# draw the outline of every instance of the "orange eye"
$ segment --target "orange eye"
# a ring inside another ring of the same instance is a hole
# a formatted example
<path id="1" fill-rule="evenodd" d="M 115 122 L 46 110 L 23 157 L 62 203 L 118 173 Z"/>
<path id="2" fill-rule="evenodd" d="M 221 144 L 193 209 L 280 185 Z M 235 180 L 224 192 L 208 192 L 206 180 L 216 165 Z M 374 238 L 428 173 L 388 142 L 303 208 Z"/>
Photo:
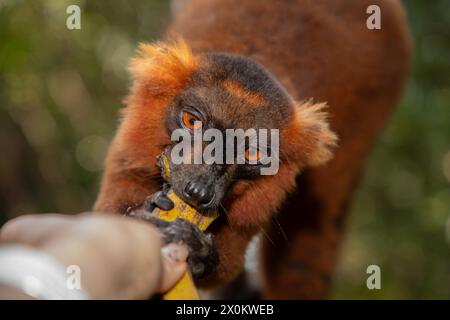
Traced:
<path id="1" fill-rule="evenodd" d="M 189 129 L 194 130 L 200 127 L 202 124 L 201 120 L 197 117 L 190 113 L 184 111 L 182 114 L 182 121 L 184 126 Z"/>
<path id="2" fill-rule="evenodd" d="M 247 161 L 259 161 L 263 157 L 263 153 L 259 150 L 256 148 L 249 147 L 245 152 L 245 154 L 244 154 Z"/>

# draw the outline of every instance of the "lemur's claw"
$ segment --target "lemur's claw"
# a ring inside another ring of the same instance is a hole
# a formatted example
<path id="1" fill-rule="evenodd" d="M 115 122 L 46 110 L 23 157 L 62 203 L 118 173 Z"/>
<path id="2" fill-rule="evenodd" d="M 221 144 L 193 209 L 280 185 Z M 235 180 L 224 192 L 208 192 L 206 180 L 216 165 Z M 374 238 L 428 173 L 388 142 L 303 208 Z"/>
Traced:
<path id="1" fill-rule="evenodd" d="M 151 212 L 156 208 L 158 208 L 164 211 L 168 211 L 174 208 L 174 204 L 172 200 L 167 196 L 167 191 L 163 190 L 164 191 L 159 191 L 146 198 L 144 202 L 143 209 L 147 211 Z"/>

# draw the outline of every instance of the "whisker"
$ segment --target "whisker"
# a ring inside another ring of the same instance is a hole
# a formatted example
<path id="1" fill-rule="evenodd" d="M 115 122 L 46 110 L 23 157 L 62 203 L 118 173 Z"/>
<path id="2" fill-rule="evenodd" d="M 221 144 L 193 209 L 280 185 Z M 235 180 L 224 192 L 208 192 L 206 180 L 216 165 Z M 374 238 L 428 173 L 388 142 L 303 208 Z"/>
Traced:
<path id="1" fill-rule="evenodd" d="M 223 205 L 221 204 L 223 203 L 219 203 L 219 205 L 223 210 L 226 216 L 228 223 L 231 228 L 232 229 L 233 229 L 232 224 L 231 224 L 229 215 L 227 211 Z"/>
<path id="2" fill-rule="evenodd" d="M 276 244 L 275 243 L 270 237 L 263 227 L 256 222 L 256 223 L 260 229 L 263 234 L 274 247 L 276 247 Z"/>
<path id="3" fill-rule="evenodd" d="M 289 241 L 286 234 L 281 225 L 279 221 L 276 216 L 273 216 L 273 220 L 278 227 L 280 231 L 280 232 L 284 238 L 286 242 L 290 242 Z"/>
<path id="4" fill-rule="evenodd" d="M 270 237 L 263 227 L 257 223 L 258 226 L 261 230 L 264 235 L 275 248 L 276 246 L 275 242 L 270 238 Z M 259 190 L 261 198 L 262 197 L 266 197 L 266 195 L 257 184 L 252 187 L 254 187 Z M 287 237 L 284 231 L 285 230 L 282 230 L 281 226 L 278 221 L 279 220 L 277 220 L 276 221 L 282 233 L 284 238 L 288 241 Z M 276 219 L 275 216 L 272 218 L 275 218 Z"/>

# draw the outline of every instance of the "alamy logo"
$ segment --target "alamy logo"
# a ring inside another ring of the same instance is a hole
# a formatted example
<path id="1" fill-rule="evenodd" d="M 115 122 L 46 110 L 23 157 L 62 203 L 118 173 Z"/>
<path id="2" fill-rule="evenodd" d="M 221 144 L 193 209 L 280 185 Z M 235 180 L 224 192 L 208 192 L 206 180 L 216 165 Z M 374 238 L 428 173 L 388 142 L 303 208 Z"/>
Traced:
<path id="1" fill-rule="evenodd" d="M 381 28 L 381 10 L 379 6 L 377 5 L 371 5 L 367 7 L 366 13 L 371 15 L 367 18 L 366 23 L 366 25 L 369 30 L 380 30 Z"/>
<path id="2" fill-rule="evenodd" d="M 81 29 L 81 10 L 79 6 L 77 5 L 71 5 L 67 7 L 66 12 L 69 15 L 66 20 L 66 25 L 67 29 L 72 30 L 77 29 Z"/>
<path id="3" fill-rule="evenodd" d="M 240 164 L 261 165 L 260 171 L 261 175 L 273 175 L 277 173 L 279 168 L 279 130 L 277 129 L 226 129 L 225 133 L 218 129 L 212 128 L 208 129 L 203 132 L 201 122 L 196 122 L 195 129 L 193 134 L 188 130 L 182 128 L 174 130 L 171 135 L 171 140 L 178 143 L 172 148 L 171 155 L 171 159 L 174 164 Z M 204 142 L 208 142 L 205 147 Z"/>
<path id="4" fill-rule="evenodd" d="M 371 275 L 367 278 L 366 285 L 369 290 L 377 289 L 381 289 L 381 270 L 379 266 L 377 265 L 369 265 L 366 270 L 366 273 Z"/>
<path id="5" fill-rule="evenodd" d="M 71 265 L 67 267 L 66 272 L 69 276 L 67 277 L 66 284 L 67 289 L 72 290 L 81 290 L 81 268 L 77 265 Z"/>

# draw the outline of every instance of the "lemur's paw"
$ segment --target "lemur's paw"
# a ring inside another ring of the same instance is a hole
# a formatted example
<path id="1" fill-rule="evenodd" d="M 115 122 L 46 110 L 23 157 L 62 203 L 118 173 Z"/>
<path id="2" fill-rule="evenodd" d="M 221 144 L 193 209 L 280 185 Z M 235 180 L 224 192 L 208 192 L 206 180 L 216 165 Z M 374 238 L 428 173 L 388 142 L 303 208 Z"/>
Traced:
<path id="1" fill-rule="evenodd" d="M 185 244 L 188 247 L 189 255 L 187 260 L 192 274 L 195 279 L 200 279 L 212 273 L 218 264 L 219 262 L 218 254 L 214 245 L 213 236 L 212 234 L 203 232 L 195 225 L 183 219 L 178 218 L 169 224 L 169 226 L 162 228 L 162 235 L 165 240 L 170 243 L 172 242 Z"/>
<path id="2" fill-rule="evenodd" d="M 144 210 L 138 210 L 130 213 L 129 216 L 137 218 L 149 222 L 158 227 L 165 243 L 177 243 L 187 245 L 189 254 L 187 261 L 194 279 L 200 279 L 209 275 L 214 271 L 219 262 L 218 255 L 214 243 L 212 234 L 203 232 L 195 225 L 183 219 L 178 218 L 171 222 L 163 220 L 153 215 L 149 212 Z"/>
<path id="3" fill-rule="evenodd" d="M 173 209 L 174 205 L 173 201 L 167 196 L 168 188 L 169 190 L 168 185 L 165 184 L 162 191 L 159 191 L 146 198 L 143 205 L 143 209 L 149 212 L 151 212 L 156 208 L 158 208 L 164 211 L 168 211 L 172 209 Z"/>

